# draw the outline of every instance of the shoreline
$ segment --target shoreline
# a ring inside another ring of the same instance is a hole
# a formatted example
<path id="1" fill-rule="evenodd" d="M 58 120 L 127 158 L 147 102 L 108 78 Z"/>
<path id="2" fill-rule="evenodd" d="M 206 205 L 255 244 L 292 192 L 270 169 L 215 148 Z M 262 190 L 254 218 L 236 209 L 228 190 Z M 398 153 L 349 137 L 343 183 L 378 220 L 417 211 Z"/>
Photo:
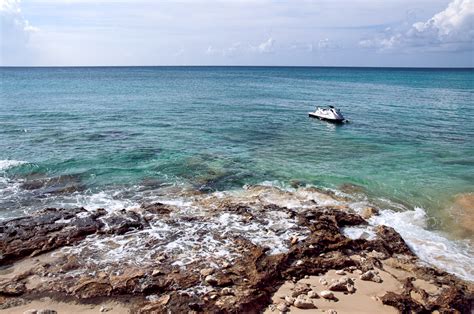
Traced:
<path id="1" fill-rule="evenodd" d="M 449 311 L 456 309 L 462 313 L 469 313 L 474 299 L 474 284 L 434 267 L 423 265 L 395 230 L 385 226 L 376 226 L 373 237 L 351 238 L 344 233 L 344 228 L 368 226 L 366 219 L 377 215 L 377 208 L 367 208 L 363 218 L 348 207 L 331 202 L 341 197 L 315 188 L 303 188 L 293 192 L 282 191 L 274 187 L 251 186 L 245 195 L 196 195 L 185 209 L 177 204 L 155 203 L 124 211 L 46 209 L 27 217 L 0 222 L 0 266 L 0 311 L 19 312 L 41 307 L 65 312 L 78 305 L 77 311 L 102 310 L 149 313 L 170 311 L 223 312 L 279 312 L 284 305 L 291 312 L 299 311 L 290 300 L 280 299 L 291 293 L 322 310 L 344 313 L 349 301 L 387 311 Z M 326 301 L 321 295 L 323 288 L 331 291 L 337 300 Z M 373 273 L 370 280 L 362 280 L 360 275 Z M 283 205 L 299 201 L 299 205 L 292 208 Z M 314 293 L 309 297 L 307 284 Z"/>

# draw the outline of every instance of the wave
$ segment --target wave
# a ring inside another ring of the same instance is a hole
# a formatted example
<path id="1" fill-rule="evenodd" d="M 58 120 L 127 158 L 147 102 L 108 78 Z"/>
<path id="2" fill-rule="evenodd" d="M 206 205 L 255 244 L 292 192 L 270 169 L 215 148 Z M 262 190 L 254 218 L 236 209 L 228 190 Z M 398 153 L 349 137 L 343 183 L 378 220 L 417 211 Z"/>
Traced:
<path id="1" fill-rule="evenodd" d="M 11 168 L 24 164 L 29 163 L 25 161 L 11 160 L 0 160 L 0 171 L 3 171 L 8 169 Z"/>

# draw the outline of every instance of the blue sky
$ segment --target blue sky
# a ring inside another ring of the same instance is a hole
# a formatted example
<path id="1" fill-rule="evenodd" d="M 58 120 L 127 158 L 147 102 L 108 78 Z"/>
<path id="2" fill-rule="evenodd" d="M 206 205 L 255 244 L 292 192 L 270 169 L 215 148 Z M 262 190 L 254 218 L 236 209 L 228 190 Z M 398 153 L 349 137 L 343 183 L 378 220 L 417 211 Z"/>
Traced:
<path id="1" fill-rule="evenodd" d="M 438 67 L 451 66 L 474 67 L 474 0 L 241 0 L 180 0 L 176 1 L 144 0 L 0 0 L 1 26 L 1 65 L 297 65 L 320 66 L 425 66 Z"/>

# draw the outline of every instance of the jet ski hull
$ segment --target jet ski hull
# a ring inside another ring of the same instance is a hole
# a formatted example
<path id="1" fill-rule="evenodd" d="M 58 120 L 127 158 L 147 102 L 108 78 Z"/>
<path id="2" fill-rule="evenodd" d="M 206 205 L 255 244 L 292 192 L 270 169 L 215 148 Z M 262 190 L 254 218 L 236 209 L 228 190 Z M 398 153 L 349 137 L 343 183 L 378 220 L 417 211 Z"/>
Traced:
<path id="1" fill-rule="evenodd" d="M 345 119 L 338 119 L 330 118 L 318 115 L 313 112 L 309 112 L 311 113 L 308 113 L 309 117 L 315 118 L 326 121 L 334 123 L 344 123 L 345 121 Z"/>

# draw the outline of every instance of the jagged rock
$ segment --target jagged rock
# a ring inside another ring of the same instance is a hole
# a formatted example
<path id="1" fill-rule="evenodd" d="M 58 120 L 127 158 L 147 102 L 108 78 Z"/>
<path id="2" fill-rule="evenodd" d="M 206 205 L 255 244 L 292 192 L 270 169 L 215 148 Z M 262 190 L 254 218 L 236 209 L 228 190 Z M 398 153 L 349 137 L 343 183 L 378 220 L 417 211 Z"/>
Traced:
<path id="1" fill-rule="evenodd" d="M 4 264 L 9 263 L 29 255 L 34 256 L 41 254 L 66 245 L 71 245 L 84 239 L 85 237 L 98 231 L 103 227 L 103 223 L 97 219 L 105 214 L 105 210 L 98 210 L 94 212 L 88 212 L 83 208 L 67 209 L 60 209 L 48 208 L 29 216 L 0 222 L 0 257 L 0 264 Z"/>
<path id="2" fill-rule="evenodd" d="M 372 270 L 370 270 L 360 275 L 360 279 L 366 281 L 372 281 L 378 283 L 379 283 L 383 282 L 382 278 L 374 271 Z"/>
<path id="3" fill-rule="evenodd" d="M 315 309 L 316 307 L 312 301 L 307 295 L 301 294 L 295 299 L 294 306 L 301 309 Z"/>
<path id="4" fill-rule="evenodd" d="M 222 289 L 221 294 L 224 295 L 234 295 L 235 293 L 233 289 L 226 287 Z"/>
<path id="5" fill-rule="evenodd" d="M 330 284 L 328 288 L 330 291 L 347 292 L 352 293 L 355 291 L 354 287 L 354 283 L 351 278 L 345 277 L 343 277 L 338 280 Z"/>
<path id="6" fill-rule="evenodd" d="M 293 289 L 291 296 L 295 298 L 302 294 L 304 294 L 309 291 L 311 291 L 311 288 L 309 284 L 299 283 L 297 283 Z"/>
<path id="7" fill-rule="evenodd" d="M 25 293 L 27 289 L 26 288 L 25 284 L 21 282 L 9 282 L 2 284 L 0 287 L 0 296 L 19 296 Z"/>
<path id="8" fill-rule="evenodd" d="M 377 208 L 371 207 L 366 207 L 361 211 L 361 215 L 364 219 L 368 219 L 373 216 L 379 214 L 379 210 Z"/>
<path id="9" fill-rule="evenodd" d="M 215 269 L 213 268 L 205 268 L 201 270 L 200 269 L 200 274 L 205 277 L 206 277 L 213 274 L 215 271 Z"/>
<path id="10" fill-rule="evenodd" d="M 333 293 L 333 292 L 326 290 L 324 290 L 319 293 L 319 294 L 322 298 L 326 299 L 331 300 L 335 299 L 335 297 Z"/>
<path id="11" fill-rule="evenodd" d="M 205 282 L 210 285 L 214 286 L 218 284 L 218 282 L 217 278 L 211 275 L 209 275 L 205 277 Z"/>

